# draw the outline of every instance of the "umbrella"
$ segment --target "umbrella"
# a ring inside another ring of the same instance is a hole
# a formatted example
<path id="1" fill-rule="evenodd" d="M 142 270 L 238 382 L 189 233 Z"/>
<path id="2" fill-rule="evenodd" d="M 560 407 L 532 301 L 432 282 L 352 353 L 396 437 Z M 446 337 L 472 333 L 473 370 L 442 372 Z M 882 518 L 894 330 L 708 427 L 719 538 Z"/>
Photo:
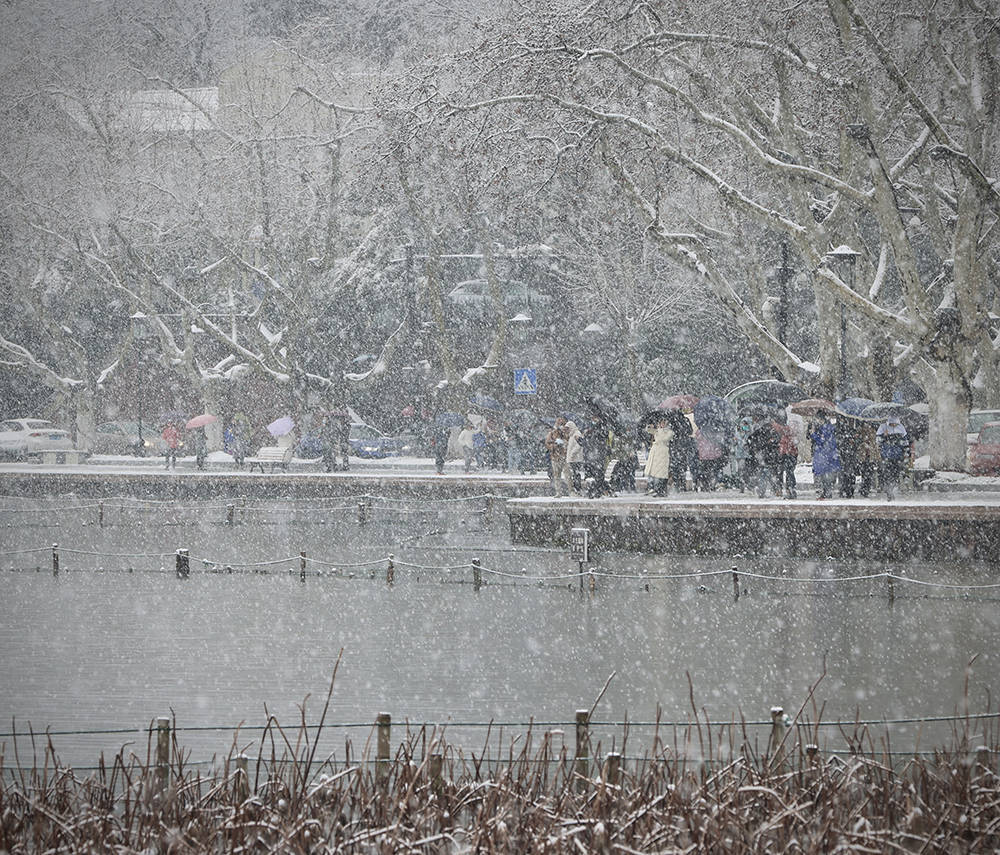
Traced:
<path id="1" fill-rule="evenodd" d="M 857 398 L 845 398 L 836 404 L 836 410 L 838 414 L 862 419 L 864 410 L 868 407 L 875 403 L 869 399 Z"/>
<path id="2" fill-rule="evenodd" d="M 806 391 L 794 384 L 776 380 L 767 380 L 760 382 L 749 388 L 747 392 L 739 396 L 739 403 L 755 402 L 775 402 L 786 404 L 806 399 Z"/>
<path id="3" fill-rule="evenodd" d="M 929 420 L 927 416 L 913 410 L 904 404 L 892 402 L 880 402 L 872 404 L 864 410 L 862 417 L 871 420 L 883 421 L 892 416 L 897 417 L 911 436 L 915 438 L 926 434 L 929 426 Z"/>
<path id="4" fill-rule="evenodd" d="M 619 411 L 619 407 L 603 396 L 595 395 L 585 396 L 585 401 L 588 409 L 592 415 L 595 414 L 602 420 L 608 423 L 613 430 L 622 431 L 624 426 Z"/>
<path id="5" fill-rule="evenodd" d="M 707 429 L 724 430 L 735 426 L 736 420 L 736 413 L 732 404 L 725 399 L 715 396 L 705 396 L 700 399 L 693 412 L 696 425 L 700 428 Z"/>
<path id="6" fill-rule="evenodd" d="M 289 434 L 293 429 L 295 425 L 291 417 L 284 416 L 279 418 L 267 426 L 267 430 L 272 436 L 277 437 L 283 436 Z"/>
<path id="7" fill-rule="evenodd" d="M 185 429 L 189 430 L 199 428 L 213 423 L 217 421 L 217 417 L 206 413 L 193 417 L 185 423 Z"/>
<path id="8" fill-rule="evenodd" d="M 834 403 L 825 399 L 806 399 L 790 405 L 790 411 L 798 415 L 805 416 L 814 416 L 820 412 L 833 412 L 836 408 Z"/>
<path id="9" fill-rule="evenodd" d="M 677 410 L 689 409 L 694 407 L 699 401 L 699 397 L 692 394 L 676 394 L 668 397 L 659 403 L 658 408 L 662 410 L 670 409 Z"/>
<path id="10" fill-rule="evenodd" d="M 500 411 L 504 408 L 501 403 L 494 398 L 478 391 L 476 394 L 469 398 L 469 404 L 482 408 Z"/>
<path id="11" fill-rule="evenodd" d="M 434 422 L 439 426 L 443 427 L 464 426 L 466 419 L 462 414 L 454 412 L 442 412 L 437 415 Z"/>

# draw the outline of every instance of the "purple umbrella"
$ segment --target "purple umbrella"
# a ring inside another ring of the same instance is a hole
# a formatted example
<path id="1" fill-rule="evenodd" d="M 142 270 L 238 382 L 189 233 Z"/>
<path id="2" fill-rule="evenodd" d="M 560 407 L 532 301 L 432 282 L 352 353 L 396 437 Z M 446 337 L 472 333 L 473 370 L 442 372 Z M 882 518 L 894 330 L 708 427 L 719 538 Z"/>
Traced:
<path id="1" fill-rule="evenodd" d="M 286 435 L 292 431 L 294 427 L 294 422 L 290 416 L 284 416 L 279 418 L 267 426 L 267 430 L 272 436 L 277 437 Z"/>

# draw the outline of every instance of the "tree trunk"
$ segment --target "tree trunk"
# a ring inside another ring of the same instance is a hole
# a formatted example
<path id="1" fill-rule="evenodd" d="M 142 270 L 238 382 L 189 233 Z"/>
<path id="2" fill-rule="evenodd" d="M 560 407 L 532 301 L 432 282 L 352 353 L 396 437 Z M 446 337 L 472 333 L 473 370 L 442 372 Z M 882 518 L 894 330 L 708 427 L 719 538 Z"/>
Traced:
<path id="1" fill-rule="evenodd" d="M 93 449 L 96 436 L 96 416 L 97 396 L 92 389 L 81 387 L 80 391 L 73 395 L 73 408 L 75 412 L 75 439 L 74 444 L 76 448 L 89 451 Z"/>
<path id="2" fill-rule="evenodd" d="M 936 373 L 927 386 L 930 419 L 929 438 L 930 467 L 936 470 L 963 471 L 967 468 L 967 452 L 966 433 L 970 408 L 969 394 L 958 373 L 950 363 L 936 363 Z"/>

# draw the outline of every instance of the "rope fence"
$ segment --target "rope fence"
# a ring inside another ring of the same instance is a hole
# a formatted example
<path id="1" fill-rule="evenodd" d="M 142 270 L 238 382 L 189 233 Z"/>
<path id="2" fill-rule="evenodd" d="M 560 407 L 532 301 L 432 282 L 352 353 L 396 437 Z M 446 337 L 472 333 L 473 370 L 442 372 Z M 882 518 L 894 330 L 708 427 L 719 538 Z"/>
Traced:
<path id="1" fill-rule="evenodd" d="M 821 748 L 813 741 L 821 729 L 837 729 L 846 745 L 839 747 L 825 745 L 821 752 L 832 757 L 856 756 L 861 759 L 935 757 L 942 749 L 923 750 L 862 749 L 868 728 L 908 724 L 946 723 L 961 724 L 960 752 L 988 766 L 996 749 L 994 725 L 1000 722 L 1000 712 L 921 716 L 895 719 L 792 720 L 780 706 L 772 707 L 770 720 L 700 720 L 602 721 L 592 719 L 590 710 L 577 710 L 574 720 L 415 721 L 404 719 L 405 737 L 399 744 L 414 749 L 414 734 L 424 734 L 424 749 L 428 732 L 432 751 L 443 742 L 446 731 L 458 729 L 483 729 L 498 741 L 495 756 L 487 757 L 487 746 L 478 746 L 487 765 L 504 765 L 504 733 L 509 744 L 508 760 L 515 760 L 509 750 L 526 735 L 512 736 L 511 731 L 526 731 L 546 741 L 558 735 L 562 744 L 549 757 L 517 757 L 518 764 L 549 764 L 573 758 L 575 763 L 588 763 L 602 744 L 601 736 L 615 747 L 620 732 L 622 746 L 626 745 L 632 731 L 654 729 L 654 754 L 637 755 L 611 751 L 617 761 L 641 765 L 660 762 L 694 762 L 707 769 L 731 761 L 732 757 L 706 757 L 698 747 L 706 728 L 720 746 L 727 740 L 733 748 L 752 740 L 747 731 L 769 730 L 768 751 L 775 756 L 793 751 L 797 747 L 815 761 Z M 0 732 L 0 739 L 30 739 L 33 745 L 44 737 L 47 746 L 54 737 L 77 736 L 139 736 L 156 745 L 156 768 L 165 769 L 170 765 L 171 741 L 181 734 L 227 733 L 264 735 L 282 730 L 275 719 L 264 725 L 179 725 L 171 717 L 161 717 L 146 727 L 90 728 L 36 731 L 32 728 Z M 316 743 L 321 731 L 363 730 L 378 735 L 375 765 L 389 763 L 392 716 L 381 712 L 374 721 L 301 723 L 295 727 L 301 737 Z M 39 770 L 37 766 L 7 765 L 0 758 L 0 773 L 12 775 Z M 184 759 L 184 766 L 206 766 L 216 763 L 215 754 L 211 760 Z M 372 761 L 366 752 L 364 757 L 341 761 L 348 765 L 369 765 Z M 332 755 L 322 762 L 322 767 L 337 768 Z M 70 768 L 82 771 L 104 768 L 75 765 Z M 664 731 L 673 731 L 673 741 L 660 736 Z M 576 735 L 571 755 L 568 734 Z"/>
<path id="2" fill-rule="evenodd" d="M 388 582 L 395 581 L 394 572 L 397 568 L 450 574 L 471 572 L 476 586 L 484 584 L 484 577 L 542 584 L 579 581 L 581 586 L 588 580 L 592 590 L 598 580 L 611 581 L 678 582 L 697 580 L 702 583 L 727 576 L 732 578 L 734 595 L 738 600 L 741 582 L 748 579 L 769 583 L 823 586 L 853 583 L 880 582 L 886 584 L 889 597 L 895 597 L 895 584 L 947 591 L 998 591 L 1000 582 L 945 582 L 923 579 L 890 571 L 842 576 L 826 574 L 807 576 L 762 573 L 734 566 L 729 569 L 705 570 L 685 573 L 667 572 L 615 572 L 588 567 L 562 573 L 540 573 L 516 572 L 483 565 L 478 558 L 455 564 L 427 564 L 398 558 L 391 553 L 359 561 L 346 561 L 310 556 L 304 552 L 255 562 L 191 555 L 185 548 L 170 552 L 108 552 L 80 549 L 53 544 L 49 547 L 41 546 L 15 550 L 0 551 L 0 559 L 51 553 L 53 573 L 69 570 L 60 561 L 60 555 L 75 555 L 110 560 L 144 558 L 161 560 L 174 556 L 178 576 L 189 576 L 191 564 L 199 564 L 209 572 L 225 572 L 286 566 L 297 567 L 304 579 L 307 566 L 337 570 L 386 567 Z M 10 566 L 9 570 L 36 571 L 42 569 L 39 563 L 35 568 Z M 129 567 L 128 572 L 135 572 L 136 568 Z M 321 570 L 312 575 L 324 575 Z"/>

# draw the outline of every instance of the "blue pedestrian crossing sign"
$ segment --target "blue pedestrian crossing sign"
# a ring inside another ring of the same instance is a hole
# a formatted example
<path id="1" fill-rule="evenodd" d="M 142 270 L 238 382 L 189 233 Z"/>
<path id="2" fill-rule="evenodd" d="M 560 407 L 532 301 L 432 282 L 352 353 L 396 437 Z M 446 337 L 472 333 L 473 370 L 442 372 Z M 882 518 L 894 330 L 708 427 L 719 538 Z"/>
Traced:
<path id="1" fill-rule="evenodd" d="M 536 394 L 537 390 L 536 369 L 532 368 L 514 369 L 514 393 L 518 395 L 531 395 Z"/>

